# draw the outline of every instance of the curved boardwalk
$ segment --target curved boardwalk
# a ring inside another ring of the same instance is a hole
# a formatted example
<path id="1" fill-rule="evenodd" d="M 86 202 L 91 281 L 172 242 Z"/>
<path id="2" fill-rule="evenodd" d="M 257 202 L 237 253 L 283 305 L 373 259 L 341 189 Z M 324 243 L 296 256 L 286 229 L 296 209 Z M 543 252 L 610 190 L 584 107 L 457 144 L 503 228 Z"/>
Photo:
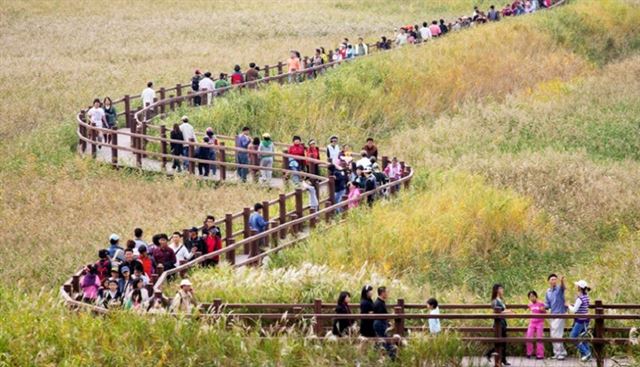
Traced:
<path id="1" fill-rule="evenodd" d="M 119 116 L 124 118 L 126 127 L 112 130 L 99 128 L 87 123 L 84 110 L 78 114 L 78 152 L 117 167 L 130 167 L 172 175 L 179 174 L 171 169 L 171 161 L 175 158 L 188 162 L 189 168 L 184 174 L 194 173 L 198 163 L 213 164 L 217 167 L 217 174 L 203 179 L 237 182 L 236 169 L 245 168 L 254 171 L 263 168 L 252 164 L 244 165 L 235 163 L 236 154 L 251 152 L 233 146 L 233 137 L 220 136 L 221 145 L 214 147 L 218 158 L 214 161 L 197 159 L 193 153 L 203 144 L 193 141 L 185 142 L 168 139 L 166 126 L 161 123 L 167 114 L 183 104 L 194 105 L 194 97 L 201 97 L 205 105 L 208 98 L 217 99 L 229 90 L 241 88 L 256 88 L 272 82 L 283 84 L 290 80 L 302 79 L 349 61 L 345 60 L 305 69 L 290 75 L 283 73 L 283 63 L 264 67 L 266 78 L 217 90 L 211 97 L 210 92 L 189 93 L 182 83 L 170 88 L 160 88 L 156 102 L 134 111 L 132 101 L 141 97 L 128 95 L 113 102 L 123 107 Z M 246 207 L 240 213 L 228 213 L 215 223 L 224 230 L 223 249 L 206 254 L 197 254 L 195 259 L 166 271 L 159 266 L 147 288 L 158 302 L 168 303 L 171 298 L 163 294 L 163 285 L 172 277 L 184 275 L 185 271 L 213 257 L 220 257 L 235 266 L 257 265 L 267 256 L 293 245 L 304 238 L 322 221 L 330 225 L 339 223 L 342 218 L 337 211 L 346 209 L 348 202 L 335 203 L 335 178 L 328 173 L 328 162 L 276 152 L 272 170 L 274 177 L 270 186 L 284 192 L 289 186 L 284 178 L 294 174 L 310 179 L 318 198 L 319 206 L 315 208 L 305 202 L 306 191 L 299 187 L 262 202 L 264 207 L 263 214 L 269 225 L 267 230 L 258 234 L 249 228 L 250 207 Z M 317 338 L 322 339 L 332 320 L 339 315 L 323 312 L 335 306 L 316 299 L 313 304 L 230 304 L 216 299 L 212 304 L 202 304 L 200 318 L 209 319 L 227 318 L 252 322 L 258 320 L 292 323 L 313 319 L 313 331 Z M 628 327 L 605 327 L 605 320 L 612 320 L 617 323 L 627 320 L 640 320 L 640 315 L 620 313 L 640 309 L 640 305 L 606 305 L 599 300 L 591 307 L 596 313 L 588 316 L 595 322 L 593 342 L 598 359 L 584 364 L 572 358 L 563 362 L 548 360 L 532 360 L 514 357 L 509 359 L 513 366 L 549 367 L 582 365 L 589 366 L 616 366 L 625 364 L 603 359 L 604 344 L 627 344 L 629 340 L 617 336 L 630 332 Z M 426 322 L 425 304 L 407 304 L 400 298 L 397 304 L 389 306 L 394 312 L 382 318 L 394 319 L 394 332 L 402 338 L 410 332 L 420 332 L 424 327 L 408 325 L 410 321 Z M 486 343 L 505 341 L 509 343 L 522 343 L 535 340 L 558 341 L 550 338 L 528 339 L 520 337 L 494 338 L 490 336 L 498 331 L 492 327 L 467 326 L 453 323 L 447 329 L 460 333 L 462 341 Z M 454 311 L 438 316 L 444 320 L 493 321 L 494 315 L 487 313 L 488 305 L 442 305 L 441 309 Z M 89 309 L 97 313 L 106 313 L 107 309 L 80 302 L 80 279 L 83 273 L 81 268 L 61 287 L 61 296 L 70 307 Z M 401 161 L 401 177 L 362 195 L 362 201 L 371 195 L 391 198 L 400 190 L 409 188 L 414 173 L 410 166 Z M 293 158 L 305 161 L 313 173 L 289 171 L 288 161 Z M 173 156 L 167 151 L 171 143 L 183 143 L 189 146 L 189 156 Z M 491 366 L 484 358 L 466 357 L 461 362 L 463 366 Z M 99 133 L 113 136 L 113 144 L 97 143 Z M 368 319 L 374 316 L 353 314 L 349 317 L 354 320 Z M 535 315 L 518 314 L 508 318 L 528 319 Z M 523 328 L 509 327 L 509 334 L 524 332 Z M 390 162 L 384 155 L 379 163 L 384 168 Z M 508 305 L 513 309 L 527 309 L 526 305 Z M 475 313 L 455 313 L 461 310 L 482 310 Z M 288 144 L 274 143 L 280 149 Z M 369 45 L 371 51 L 376 51 L 376 45 Z M 277 75 L 270 76 L 270 71 L 277 70 Z M 570 342 L 574 339 L 564 338 L 563 342 Z M 255 312 L 243 314 L 247 309 Z M 604 310 L 614 310 L 607 315 Z"/>

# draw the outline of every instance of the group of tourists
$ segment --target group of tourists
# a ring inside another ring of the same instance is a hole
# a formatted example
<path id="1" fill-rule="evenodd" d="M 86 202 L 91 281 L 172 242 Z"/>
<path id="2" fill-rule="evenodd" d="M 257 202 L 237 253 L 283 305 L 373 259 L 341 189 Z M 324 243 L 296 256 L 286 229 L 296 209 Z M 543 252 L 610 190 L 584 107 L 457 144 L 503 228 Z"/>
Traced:
<path id="1" fill-rule="evenodd" d="M 549 287 L 545 293 L 544 301 L 540 300 L 536 291 L 532 290 L 528 294 L 529 302 L 528 306 L 531 314 L 546 314 L 548 310 L 551 315 L 563 315 L 569 312 L 576 314 L 569 336 L 571 338 L 587 338 L 590 319 L 583 316 L 589 313 L 590 300 L 589 293 L 591 289 L 586 281 L 581 280 L 574 283 L 576 292 L 575 301 L 570 304 L 565 297 L 566 287 L 565 278 L 551 273 L 548 277 Z M 507 308 L 504 299 L 504 286 L 495 283 L 492 290 L 491 305 L 497 314 L 511 314 L 514 312 Z M 530 338 L 543 337 L 544 333 L 545 318 L 532 318 L 529 322 L 526 336 Z M 563 338 L 565 328 L 566 318 L 551 318 L 550 323 L 550 338 Z M 545 354 L 543 342 L 537 342 L 534 349 L 534 343 L 526 343 L 526 353 L 528 358 L 545 359 Z M 489 361 L 496 352 L 500 355 L 502 365 L 508 366 L 506 343 L 497 343 L 494 348 L 488 351 L 485 355 Z M 582 362 L 590 361 L 592 356 L 591 349 L 586 341 L 578 341 L 577 346 Z M 560 360 L 566 359 L 567 353 L 563 343 L 554 341 L 551 359 Z M 507 322 L 505 318 L 496 317 L 495 324 L 499 329 L 501 337 L 507 337 Z"/>
<path id="2" fill-rule="evenodd" d="M 135 228 L 132 239 L 127 240 L 125 246 L 121 246 L 120 236 L 116 234 L 110 235 L 108 248 L 98 250 L 98 260 L 94 263 L 85 266 L 80 283 L 83 302 L 97 305 L 108 309 L 115 307 L 129 309 L 144 312 L 158 307 L 153 305 L 153 297 L 148 291 L 154 277 L 163 271 L 172 269 L 193 259 L 200 254 L 208 254 L 222 249 L 222 233 L 213 216 L 207 215 L 202 228 L 193 227 L 186 232 L 186 239 L 180 231 L 168 236 L 164 233 L 153 235 L 149 243 L 143 237 L 143 229 Z M 203 262 L 203 266 L 215 266 L 219 261 L 219 256 L 214 256 Z M 170 311 L 176 308 L 170 306 Z"/>

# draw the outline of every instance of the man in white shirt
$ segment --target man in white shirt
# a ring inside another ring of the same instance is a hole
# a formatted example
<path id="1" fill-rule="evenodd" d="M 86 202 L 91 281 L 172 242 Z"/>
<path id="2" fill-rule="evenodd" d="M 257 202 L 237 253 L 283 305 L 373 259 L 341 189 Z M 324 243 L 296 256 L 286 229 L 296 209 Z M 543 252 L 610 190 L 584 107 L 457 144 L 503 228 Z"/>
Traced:
<path id="1" fill-rule="evenodd" d="M 326 148 L 327 156 L 329 163 L 333 163 L 339 159 L 340 152 L 341 150 L 339 145 L 338 144 L 338 137 L 336 136 L 331 136 L 330 139 L 330 143 Z"/>
<path id="2" fill-rule="evenodd" d="M 215 85 L 212 79 L 211 78 L 211 72 L 207 72 L 204 74 L 204 78 L 200 80 L 199 85 L 199 91 L 203 91 L 207 90 L 210 91 L 214 91 L 215 89 Z M 207 104 L 209 105 L 212 103 L 213 93 L 207 93 Z"/>
<path id="3" fill-rule="evenodd" d="M 103 108 L 101 107 L 101 103 L 99 99 L 94 99 L 93 103 L 93 107 L 87 111 L 87 115 L 89 118 L 90 123 L 94 125 L 99 128 L 104 128 L 106 125 L 106 115 Z M 102 141 L 102 133 L 98 131 L 97 137 L 98 141 Z M 100 148 L 100 144 L 98 147 Z"/>
<path id="4" fill-rule="evenodd" d="M 423 22 L 423 26 L 421 27 L 419 31 L 423 41 L 424 42 L 432 38 L 432 34 L 428 24 L 427 22 Z"/>
<path id="5" fill-rule="evenodd" d="M 404 28 L 400 28 L 400 32 L 396 35 L 396 38 L 395 43 L 399 46 L 405 45 L 407 43 L 407 39 L 408 37 L 406 32 Z"/>
<path id="6" fill-rule="evenodd" d="M 179 128 L 183 135 L 184 142 L 196 142 L 196 138 L 194 128 L 189 122 L 188 118 L 186 115 L 181 118 L 182 123 L 180 124 Z M 183 154 L 186 158 L 189 156 L 189 145 L 184 143 L 183 148 Z M 185 159 L 184 164 L 185 169 L 188 169 L 189 161 Z"/>
<path id="7" fill-rule="evenodd" d="M 364 168 L 364 169 L 371 168 L 372 162 L 371 164 L 371 160 L 367 157 L 367 155 L 366 151 L 362 150 L 361 153 L 362 158 L 360 159 L 356 162 L 356 166 L 360 166 Z"/>
<path id="8" fill-rule="evenodd" d="M 153 86 L 153 82 L 149 81 L 147 84 L 147 88 L 146 88 L 142 91 L 141 96 L 143 107 L 144 108 L 154 103 L 155 93 L 154 89 L 152 88 Z"/>
<path id="9" fill-rule="evenodd" d="M 364 44 L 363 38 L 360 37 L 358 40 L 359 41 L 357 45 L 356 46 L 356 56 L 364 56 L 368 54 L 368 46 L 365 42 Z"/>

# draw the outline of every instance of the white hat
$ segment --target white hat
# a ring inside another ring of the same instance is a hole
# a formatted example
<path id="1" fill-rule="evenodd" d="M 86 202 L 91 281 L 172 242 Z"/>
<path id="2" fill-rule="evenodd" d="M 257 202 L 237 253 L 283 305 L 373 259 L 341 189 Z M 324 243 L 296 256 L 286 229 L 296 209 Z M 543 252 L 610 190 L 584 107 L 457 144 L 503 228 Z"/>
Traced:
<path id="1" fill-rule="evenodd" d="M 183 115 L 181 119 L 183 121 L 188 121 L 188 116 L 184 115 Z"/>
<path id="2" fill-rule="evenodd" d="M 192 286 L 192 283 L 187 279 L 183 279 L 180 283 L 180 287 L 187 286 Z"/>
<path id="3" fill-rule="evenodd" d="M 116 234 L 115 233 L 111 234 L 109 238 L 111 242 L 112 241 L 117 241 L 121 238 Z"/>
<path id="4" fill-rule="evenodd" d="M 587 288 L 588 288 L 588 283 L 584 280 L 580 280 L 574 283 L 574 284 L 580 288 L 582 289 Z"/>

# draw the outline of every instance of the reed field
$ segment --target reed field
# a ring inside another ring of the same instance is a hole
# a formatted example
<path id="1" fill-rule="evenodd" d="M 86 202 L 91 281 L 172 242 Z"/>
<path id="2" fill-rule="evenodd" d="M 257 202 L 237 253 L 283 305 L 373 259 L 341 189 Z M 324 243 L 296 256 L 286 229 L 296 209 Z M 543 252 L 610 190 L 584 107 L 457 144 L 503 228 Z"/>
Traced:
<path id="1" fill-rule="evenodd" d="M 262 267 L 235 270 L 225 264 L 217 269 L 192 270 L 189 275 L 202 302 L 219 298 L 229 302 L 308 302 L 318 297 L 331 303 L 341 289 L 357 294 L 364 283 L 384 284 L 392 288 L 392 297 L 419 303 L 434 295 L 444 302 L 485 303 L 493 281 L 506 284 L 508 302 L 524 301 L 529 289 L 543 290 L 548 272 L 564 273 L 571 281 L 584 278 L 594 285 L 593 297 L 610 302 L 639 303 L 640 286 L 628 280 L 640 277 L 640 143 L 640 6 L 631 0 L 577 0 L 558 9 L 465 30 L 430 43 L 370 57 L 333 69 L 315 81 L 226 95 L 209 108 L 179 110 L 169 121 L 187 113 L 199 128 L 211 126 L 219 133 L 232 134 L 243 125 L 253 126 L 253 133 L 270 132 L 276 141 L 288 141 L 296 132 L 323 142 L 334 133 L 357 150 L 368 135 L 377 139 L 382 154 L 404 158 L 416 173 L 411 189 L 395 200 L 352 211 L 343 225 L 315 230 L 306 242 L 269 258 Z M 77 156 L 74 114 L 96 97 L 138 94 L 149 79 L 159 86 L 188 81 L 195 67 L 217 73 L 253 61 L 263 64 L 286 58 L 288 50 L 297 49 L 306 54 L 318 46 L 334 47 L 345 35 L 353 41 L 361 34 L 369 42 L 403 24 L 470 14 L 474 5 L 489 7 L 488 1 L 316 1 L 110 2 L 0 2 L 0 138 L 3 144 L 0 159 L 0 219 L 4 232 L 0 255 L 0 366 L 81 366 L 92 365 L 221 366 L 392 365 L 366 343 L 322 343 L 309 338 L 309 329 L 268 331 L 269 338 L 260 338 L 259 328 L 249 330 L 239 324 L 225 330 L 220 323 L 116 312 L 104 318 L 70 311 L 60 303 L 58 288 L 81 265 L 95 260 L 98 249 L 106 247 L 112 231 L 128 240 L 136 226 L 144 229 L 146 237 L 200 223 L 206 214 L 221 216 L 278 194 L 252 185 L 202 183 L 187 177 L 172 178 L 125 169 L 119 170 Z M 397 365 L 458 365 L 461 356 L 479 352 L 450 335 L 439 338 L 417 337 L 401 350 Z M 638 347 L 615 351 L 639 357 Z"/>

